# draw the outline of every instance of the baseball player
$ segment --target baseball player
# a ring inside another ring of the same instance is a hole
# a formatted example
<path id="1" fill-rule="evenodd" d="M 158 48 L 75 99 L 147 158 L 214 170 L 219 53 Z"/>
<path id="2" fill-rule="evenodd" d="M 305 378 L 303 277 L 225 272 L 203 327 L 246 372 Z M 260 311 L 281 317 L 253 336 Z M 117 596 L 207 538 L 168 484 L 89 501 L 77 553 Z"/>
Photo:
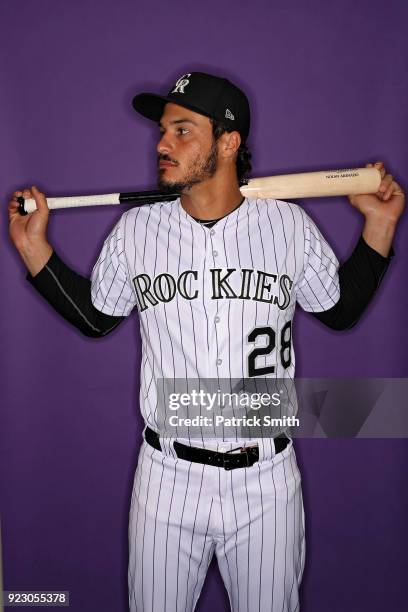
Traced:
<path id="1" fill-rule="evenodd" d="M 9 203 L 10 236 L 28 268 L 28 281 L 68 320 L 90 337 L 105 336 L 136 308 L 139 317 L 142 342 L 140 408 L 146 424 L 134 481 L 129 520 L 129 605 L 131 611 L 194 611 L 211 560 L 215 553 L 233 612 L 282 612 L 299 610 L 299 589 L 305 562 L 305 533 L 301 481 L 292 441 L 286 430 L 273 437 L 225 436 L 220 429 L 206 437 L 201 426 L 185 436 L 164 432 L 161 423 L 161 381 L 185 381 L 216 380 L 293 380 L 295 367 L 292 326 L 296 303 L 334 330 L 353 327 L 378 287 L 393 255 L 392 240 L 406 198 L 381 161 L 375 164 L 383 176 L 378 194 L 349 196 L 349 200 L 364 216 L 364 228 L 353 253 L 342 265 L 312 219 L 298 206 L 288 201 L 245 199 L 238 188 L 251 168 L 247 141 L 250 125 L 250 108 L 244 92 L 226 79 L 195 71 L 181 76 L 166 95 L 143 93 L 133 98 L 134 109 L 158 125 L 158 181 L 160 188 L 182 194 L 176 201 L 156 203 L 125 211 L 106 239 L 89 281 L 66 266 L 46 239 L 48 212 L 45 196 L 34 187 L 13 194 L 36 198 L 38 210 L 27 217 L 19 216 L 15 199 Z"/>

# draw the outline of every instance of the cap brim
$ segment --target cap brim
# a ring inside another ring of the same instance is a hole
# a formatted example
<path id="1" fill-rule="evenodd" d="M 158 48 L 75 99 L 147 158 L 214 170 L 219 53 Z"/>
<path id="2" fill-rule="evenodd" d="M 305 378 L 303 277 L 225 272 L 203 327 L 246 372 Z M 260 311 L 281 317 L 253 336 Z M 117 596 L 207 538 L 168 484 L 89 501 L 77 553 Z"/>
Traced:
<path id="1" fill-rule="evenodd" d="M 169 102 L 169 101 L 166 97 L 150 93 L 142 93 L 137 95 L 133 99 L 132 104 L 135 110 L 145 117 L 155 121 L 159 122 L 163 112 L 165 104 Z"/>
<path id="2" fill-rule="evenodd" d="M 164 111 L 164 108 L 167 103 L 172 103 L 197 113 L 211 118 L 211 116 L 196 106 L 188 104 L 181 104 L 179 100 L 172 98 L 150 93 L 142 93 L 137 95 L 133 98 L 132 105 L 136 111 L 145 117 L 159 123 Z"/>

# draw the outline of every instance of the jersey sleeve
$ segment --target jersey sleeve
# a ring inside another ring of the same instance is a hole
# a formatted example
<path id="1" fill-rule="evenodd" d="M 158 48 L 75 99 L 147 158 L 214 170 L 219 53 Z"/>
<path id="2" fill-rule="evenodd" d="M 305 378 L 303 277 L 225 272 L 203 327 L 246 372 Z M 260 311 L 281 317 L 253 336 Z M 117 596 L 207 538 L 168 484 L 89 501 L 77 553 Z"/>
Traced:
<path id="1" fill-rule="evenodd" d="M 91 297 L 94 307 L 106 314 L 117 316 L 125 316 L 129 315 L 136 303 L 132 282 L 129 274 L 126 259 L 124 239 L 122 231 L 123 215 L 117 224 L 116 224 L 104 242 L 103 246 L 97 261 L 93 268 L 91 276 Z"/>
<path id="2" fill-rule="evenodd" d="M 316 312 L 328 310 L 336 304 L 340 297 L 339 274 L 338 276 L 339 263 L 333 251 L 313 221 L 306 213 L 302 211 L 304 226 L 304 254 L 303 267 L 296 288 L 296 298 L 303 310 L 310 312 Z"/>

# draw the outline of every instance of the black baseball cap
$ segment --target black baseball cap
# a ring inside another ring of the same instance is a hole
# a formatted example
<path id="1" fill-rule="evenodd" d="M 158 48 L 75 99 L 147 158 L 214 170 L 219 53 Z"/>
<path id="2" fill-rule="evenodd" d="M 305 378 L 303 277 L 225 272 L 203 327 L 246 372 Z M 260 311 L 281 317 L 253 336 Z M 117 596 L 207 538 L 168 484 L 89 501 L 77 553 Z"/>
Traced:
<path id="1" fill-rule="evenodd" d="M 226 128 L 238 131 L 245 143 L 249 132 L 250 122 L 250 110 L 248 100 L 244 92 L 228 80 L 220 77 L 200 72 L 191 72 L 183 75 L 177 79 L 166 96 L 150 93 L 143 93 L 136 95 L 133 99 L 133 106 L 135 110 L 144 116 L 158 123 L 163 113 L 165 105 L 169 102 L 176 104 L 221 122 Z"/>

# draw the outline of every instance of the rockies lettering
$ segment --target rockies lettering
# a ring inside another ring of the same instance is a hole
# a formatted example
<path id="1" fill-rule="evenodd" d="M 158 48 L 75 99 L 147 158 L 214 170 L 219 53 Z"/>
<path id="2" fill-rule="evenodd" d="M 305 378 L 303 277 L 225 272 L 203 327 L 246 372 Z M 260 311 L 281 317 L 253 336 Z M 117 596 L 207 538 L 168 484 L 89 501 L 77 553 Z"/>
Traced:
<path id="1" fill-rule="evenodd" d="M 209 298 L 214 300 L 229 299 L 236 299 L 253 300 L 273 304 L 282 310 L 286 309 L 289 305 L 293 280 L 286 274 L 281 275 L 247 269 L 238 270 L 234 268 L 223 269 L 219 268 L 208 269 L 208 273 L 211 277 L 212 294 Z M 200 299 L 200 289 L 203 283 L 198 270 L 185 270 L 176 279 L 169 273 L 158 274 L 153 280 L 148 274 L 142 273 L 133 278 L 138 308 L 142 312 L 148 308 L 156 306 L 160 303 L 167 303 L 174 299 L 177 293 L 184 299 L 189 300 Z M 239 291 L 235 291 L 231 285 L 232 277 L 236 279 L 238 275 Z M 193 290 L 187 288 L 187 282 L 191 277 L 195 282 Z M 273 292 L 273 287 L 277 287 L 279 293 Z"/>

